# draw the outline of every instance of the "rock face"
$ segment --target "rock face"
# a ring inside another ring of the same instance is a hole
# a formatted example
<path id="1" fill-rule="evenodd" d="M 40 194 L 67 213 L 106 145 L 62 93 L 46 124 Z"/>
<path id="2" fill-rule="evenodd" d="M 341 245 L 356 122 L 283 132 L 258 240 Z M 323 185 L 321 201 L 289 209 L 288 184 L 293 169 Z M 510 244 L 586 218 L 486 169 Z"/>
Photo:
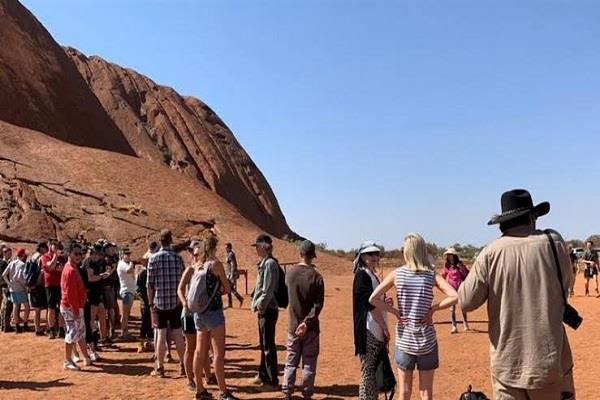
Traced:
<path id="1" fill-rule="evenodd" d="M 16 0 L 0 0 L 0 119 L 10 123 L 40 131 L 70 143 L 110 150 L 126 154 L 135 154 L 122 133 L 106 113 L 79 73 L 77 69 L 61 48 L 31 13 Z"/>
<path id="2" fill-rule="evenodd" d="M 123 133 L 138 156 L 158 163 L 162 163 L 194 179 L 223 197 L 240 210 L 242 214 L 262 228 L 279 237 L 292 235 L 274 194 L 265 178 L 225 124 L 206 104 L 195 98 L 181 96 L 171 88 L 158 85 L 150 79 L 134 71 L 108 62 L 97 56 L 87 57 L 75 49 L 66 47 L 65 51 L 75 63 L 81 74 L 106 111 Z"/>

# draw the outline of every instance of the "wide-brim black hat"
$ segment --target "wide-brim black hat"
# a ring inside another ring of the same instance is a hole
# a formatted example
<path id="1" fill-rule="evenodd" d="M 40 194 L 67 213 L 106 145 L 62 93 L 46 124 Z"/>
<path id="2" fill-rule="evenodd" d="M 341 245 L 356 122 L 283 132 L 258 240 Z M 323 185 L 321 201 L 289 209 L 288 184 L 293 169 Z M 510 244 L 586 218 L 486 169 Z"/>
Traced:
<path id="1" fill-rule="evenodd" d="M 550 203 L 546 201 L 538 204 L 534 206 L 530 193 L 526 190 L 522 189 L 515 189 L 503 193 L 501 199 L 501 206 L 502 210 L 501 214 L 494 214 L 488 222 L 488 225 L 490 225 L 503 223 L 531 212 L 537 217 L 538 217 L 548 214 L 550 210 Z"/>

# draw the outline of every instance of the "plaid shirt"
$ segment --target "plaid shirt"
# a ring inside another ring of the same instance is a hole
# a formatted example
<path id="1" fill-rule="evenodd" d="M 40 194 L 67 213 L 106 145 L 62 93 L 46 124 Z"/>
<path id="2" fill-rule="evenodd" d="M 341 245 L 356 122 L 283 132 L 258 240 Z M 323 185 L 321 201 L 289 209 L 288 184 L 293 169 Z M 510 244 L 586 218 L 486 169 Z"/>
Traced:
<path id="1" fill-rule="evenodd" d="M 171 310 L 177 307 L 179 300 L 177 294 L 178 285 L 185 268 L 183 260 L 179 254 L 169 247 L 166 248 L 162 247 L 159 251 L 150 257 L 147 269 L 147 287 L 154 290 L 154 306 L 161 310 Z"/>

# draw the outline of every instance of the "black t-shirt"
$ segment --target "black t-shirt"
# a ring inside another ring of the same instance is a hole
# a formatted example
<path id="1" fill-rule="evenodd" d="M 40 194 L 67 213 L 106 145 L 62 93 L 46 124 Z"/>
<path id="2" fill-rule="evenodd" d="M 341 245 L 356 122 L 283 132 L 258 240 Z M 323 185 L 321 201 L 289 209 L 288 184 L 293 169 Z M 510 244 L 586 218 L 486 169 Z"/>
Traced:
<path id="1" fill-rule="evenodd" d="M 2 259 L 0 259 L 0 276 L 2 275 L 4 271 L 7 267 L 8 266 L 8 262 L 6 260 Z M 5 280 L 0 278 L 0 287 L 7 287 Z"/>
<path id="2" fill-rule="evenodd" d="M 86 273 L 84 279 L 84 283 L 89 290 L 94 290 L 98 289 L 104 285 L 103 280 L 95 282 L 88 282 L 87 271 L 88 268 L 92 270 L 93 274 L 97 276 L 101 274 L 105 271 L 104 266 L 102 260 L 95 262 L 89 257 L 84 260 L 82 266 Z"/>
<path id="3" fill-rule="evenodd" d="M 107 271 L 110 267 L 113 271 L 110 276 L 103 281 L 105 286 L 116 286 L 119 284 L 119 280 L 116 268 L 119 260 L 117 256 L 105 256 L 104 261 L 104 271 Z"/>

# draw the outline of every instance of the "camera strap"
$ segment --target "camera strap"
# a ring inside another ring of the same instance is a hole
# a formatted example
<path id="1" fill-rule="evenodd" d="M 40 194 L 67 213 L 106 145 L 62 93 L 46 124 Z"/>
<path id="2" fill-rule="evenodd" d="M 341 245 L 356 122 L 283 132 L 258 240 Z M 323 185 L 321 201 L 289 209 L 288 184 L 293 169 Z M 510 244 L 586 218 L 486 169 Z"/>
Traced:
<path id="1" fill-rule="evenodd" d="M 564 288 L 563 281 L 562 273 L 558 256 L 554 240 L 551 235 L 549 230 L 544 230 L 544 232 L 548 238 L 550 243 L 554 258 L 556 266 L 557 274 L 560 285 L 560 289 L 564 303 L 566 308 L 568 304 Z"/>

